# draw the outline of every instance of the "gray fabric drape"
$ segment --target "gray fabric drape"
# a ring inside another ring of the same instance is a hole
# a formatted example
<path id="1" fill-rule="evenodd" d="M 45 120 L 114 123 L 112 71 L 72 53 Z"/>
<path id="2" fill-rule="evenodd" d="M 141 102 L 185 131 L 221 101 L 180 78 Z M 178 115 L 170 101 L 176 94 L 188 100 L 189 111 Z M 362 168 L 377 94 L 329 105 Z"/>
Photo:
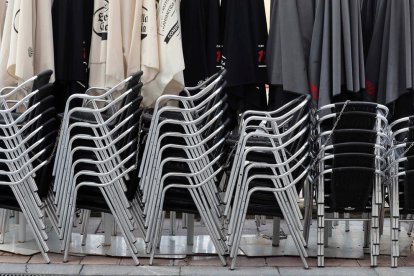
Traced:
<path id="1" fill-rule="evenodd" d="M 315 19 L 310 50 L 309 67 L 309 72 L 310 90 L 314 99 L 318 99 L 319 106 L 327 104 L 331 102 L 333 97 L 344 92 L 360 92 L 365 86 L 365 74 L 363 44 L 361 14 L 361 0 L 316 0 L 316 8 Z"/>
<path id="2" fill-rule="evenodd" d="M 271 3 L 271 19 L 267 49 L 268 73 L 270 84 L 282 86 L 284 91 L 288 91 L 303 94 L 309 93 L 308 77 L 307 66 L 312 35 L 312 30 L 314 18 L 315 1 L 311 0 L 273 0 Z"/>
<path id="3" fill-rule="evenodd" d="M 408 0 L 391 1 L 385 0 L 378 0 L 376 17 L 373 34 L 366 62 L 367 94 L 371 99 L 376 100 L 380 103 L 387 104 L 393 102 L 405 93 L 412 90 L 413 86 L 414 73 L 413 69 L 414 47 L 413 43 L 414 33 L 414 0 Z"/>

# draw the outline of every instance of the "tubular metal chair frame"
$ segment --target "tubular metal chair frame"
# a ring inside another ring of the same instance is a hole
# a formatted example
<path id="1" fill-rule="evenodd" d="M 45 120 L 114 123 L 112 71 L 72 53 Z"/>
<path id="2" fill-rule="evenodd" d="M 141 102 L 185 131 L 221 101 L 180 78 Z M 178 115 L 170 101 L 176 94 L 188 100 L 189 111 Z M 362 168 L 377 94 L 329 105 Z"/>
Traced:
<path id="1" fill-rule="evenodd" d="M 215 227 L 211 217 L 211 213 L 208 208 L 208 203 L 206 202 L 206 198 L 202 193 L 198 193 L 202 187 L 211 181 L 223 170 L 222 166 L 215 170 L 215 172 L 201 181 L 198 179 L 193 182 L 193 177 L 203 175 L 204 170 L 206 170 L 220 159 L 222 155 L 218 155 L 212 162 L 201 171 L 189 174 L 187 173 L 170 173 L 164 176 L 161 182 L 161 186 L 163 187 L 160 200 L 157 209 L 157 220 L 153 245 L 151 248 L 151 257 L 150 264 L 152 264 L 155 253 L 155 245 L 160 241 L 162 226 L 162 208 L 166 193 L 169 189 L 173 188 L 188 189 L 196 205 L 203 220 L 206 224 L 212 237 L 212 241 L 218 253 L 219 258 L 225 267 L 226 263 L 224 256 L 227 250 L 224 240 L 217 239 L 217 235 L 220 230 Z M 179 176 L 187 178 L 190 184 L 186 184 L 176 183 L 165 185 L 164 182 L 169 176 Z"/>
<path id="2" fill-rule="evenodd" d="M 345 108 L 359 105 L 366 106 L 376 106 L 376 113 L 370 112 L 366 112 L 375 115 L 375 123 L 371 131 L 375 131 L 376 139 L 375 143 L 373 147 L 375 158 L 375 169 L 375 182 L 373 186 L 371 219 L 360 219 L 367 221 L 371 220 L 371 266 L 377 266 L 377 257 L 379 254 L 379 245 L 380 233 L 379 228 L 381 223 L 380 218 L 380 209 L 383 208 L 383 180 L 385 176 L 383 171 L 384 167 L 380 165 L 385 161 L 384 150 L 390 142 L 389 137 L 388 124 L 386 117 L 388 114 L 388 109 L 384 106 L 373 103 L 357 102 L 348 102 L 344 103 L 331 104 L 323 107 L 316 111 L 315 116 L 315 136 L 314 140 L 317 147 L 317 163 L 315 164 L 316 172 L 314 180 L 317 192 L 316 196 L 318 215 L 318 226 L 317 230 L 318 248 L 318 266 L 323 268 L 324 264 L 325 225 L 325 220 L 350 220 L 348 219 L 325 219 L 325 207 L 324 187 L 325 183 L 324 178 L 325 175 L 333 172 L 333 169 L 325 169 L 324 161 L 331 158 L 325 156 L 327 150 L 333 150 L 334 146 L 327 143 L 332 143 L 331 138 L 334 133 L 334 129 L 321 132 L 320 126 L 322 122 L 330 118 L 336 119 L 334 128 L 340 119 L 342 114 L 348 112 L 364 112 L 363 110 L 346 110 Z M 368 129 L 356 129 L 340 129 L 343 131 L 368 131 Z M 329 109 L 342 107 L 342 111 L 331 111 L 329 114 Z M 353 142 L 357 144 L 368 144 L 365 142 Z M 333 154 L 328 152 L 328 156 Z"/>
<path id="3" fill-rule="evenodd" d="M 110 207 L 112 213 L 115 217 L 130 248 L 131 252 L 137 253 L 137 248 L 132 245 L 136 243 L 136 238 L 132 234 L 132 230 L 134 230 L 133 217 L 127 208 L 129 204 L 125 196 L 124 189 L 116 188 L 123 185 L 122 179 L 119 175 L 127 176 L 124 173 L 119 171 L 125 162 L 129 161 L 132 157 L 136 157 L 136 151 L 127 158 L 123 159 L 121 163 L 114 163 L 118 165 L 113 165 L 116 156 L 123 152 L 133 144 L 133 141 L 130 142 L 114 154 L 110 155 L 106 154 L 108 148 L 112 147 L 120 140 L 124 138 L 136 126 L 133 126 L 115 139 L 108 145 L 99 148 L 80 146 L 76 147 L 71 151 L 70 156 L 74 156 L 77 151 L 89 151 L 98 157 L 98 161 L 94 160 L 80 159 L 76 160 L 71 166 L 71 170 L 70 181 L 67 186 L 73 187 L 68 190 L 66 198 L 70 200 L 74 198 L 73 195 L 77 190 L 77 186 L 75 186 L 76 180 L 79 177 L 80 173 L 74 174 L 74 167 L 81 162 L 87 162 L 96 164 L 100 172 L 98 173 L 87 171 L 82 171 L 82 173 L 88 173 L 88 175 L 98 176 L 105 185 L 101 186 L 101 191 Z M 63 246 L 67 252 L 70 231 L 67 230 L 62 232 L 64 241 Z M 66 223 L 72 217 L 69 209 L 66 208 L 67 214 L 62 218 L 66 218 L 63 224 L 66 227 L 71 224 Z M 133 254 L 134 261 L 139 264 L 137 256 Z M 99 140 L 99 137 L 90 137 L 87 139 Z M 98 153 L 98 151 L 104 153 L 103 160 Z M 87 137 L 86 135 L 81 137 L 77 137 L 77 139 L 83 139 Z M 72 206 L 73 202 L 68 201 L 67 205 Z M 91 185 L 95 187 L 100 187 L 99 185 L 95 183 L 97 186 Z M 126 231 L 127 228 L 130 232 Z"/>
<path id="4" fill-rule="evenodd" d="M 217 89 L 213 93 L 196 106 L 184 109 L 175 107 L 165 106 L 155 110 L 154 108 L 153 118 L 150 126 L 146 144 L 144 151 L 142 163 L 139 174 L 141 181 L 140 187 L 144 190 L 144 187 L 149 185 L 150 176 L 143 173 L 150 170 L 152 162 L 152 157 L 154 154 L 156 141 L 159 137 L 161 128 L 162 126 L 170 123 L 173 124 L 178 124 L 182 126 L 187 134 L 194 132 L 197 128 L 193 125 L 205 120 L 211 114 L 214 107 L 207 111 L 204 111 L 202 115 L 198 116 L 197 113 L 222 94 L 223 84 Z M 161 116 L 165 112 L 172 112 L 183 115 L 183 120 L 167 119 L 160 122 Z M 211 83 L 211 90 L 215 87 L 216 83 Z M 187 121 L 193 121 L 193 123 L 187 123 Z M 198 140 L 195 138 L 194 143 Z M 192 116 L 193 112 L 196 116 Z"/>
<path id="5" fill-rule="evenodd" d="M 191 118 L 191 114 L 186 120 L 167 119 L 162 121 L 157 125 L 154 136 L 159 140 L 161 133 L 161 129 L 164 125 L 173 124 L 178 125 L 184 128 L 186 134 L 191 134 L 198 131 L 198 127 L 193 126 L 203 121 L 210 116 L 214 114 L 214 112 L 219 112 L 219 107 L 223 106 L 225 101 L 221 100 L 218 102 L 201 116 L 197 118 Z M 146 178 L 145 178 L 144 171 L 152 170 L 150 169 L 154 161 L 152 157 L 147 163 L 144 163 L 145 158 L 143 158 L 143 181 L 141 181 L 141 190 L 149 183 L 145 180 L 147 179 L 151 179 L 151 175 L 146 174 Z M 157 140 L 153 139 L 147 139 L 147 147 L 152 147 L 147 154 L 147 157 L 156 155 L 157 147 L 156 149 Z M 181 114 L 185 114 L 191 112 L 188 110 L 176 108 L 168 108 L 168 111 L 174 111 Z M 186 139 L 187 143 L 197 143 L 199 140 L 198 136 L 194 135 L 194 139 L 190 136 Z M 162 109 L 167 111 L 167 108 Z M 221 93 L 218 90 L 217 93 Z M 203 129 L 206 127 L 202 127 Z"/>
<path id="6" fill-rule="evenodd" d="M 299 163 L 290 169 L 288 165 L 293 159 L 307 147 L 306 141 L 300 149 L 289 158 L 286 157 L 285 148 L 298 140 L 308 131 L 309 127 L 305 124 L 308 119 L 308 115 L 304 115 L 291 126 L 285 132 L 279 133 L 280 125 L 276 123 L 280 120 L 282 125 L 286 124 L 294 117 L 290 116 L 301 109 L 302 105 L 292 112 L 288 112 L 279 117 L 275 117 L 252 116 L 247 118 L 241 128 L 243 134 L 250 121 L 255 121 L 270 122 L 273 126 L 274 134 L 255 132 L 248 133 L 240 137 L 237 150 L 233 163 L 231 175 L 229 179 L 228 190 L 226 190 L 228 197 L 233 194 L 234 189 L 236 189 L 232 208 L 230 208 L 231 201 L 229 200 L 226 207 L 227 210 L 232 210 L 229 226 L 229 246 L 231 247 L 232 269 L 235 267 L 239 240 L 241 236 L 240 222 L 242 221 L 241 217 L 236 214 L 240 209 L 239 204 L 242 199 L 242 203 L 247 192 L 245 182 L 247 175 L 245 169 L 249 172 L 251 167 L 264 167 L 271 168 L 274 175 L 264 175 L 263 178 L 272 177 L 279 180 L 275 185 L 275 189 L 270 191 L 274 191 L 277 200 L 281 207 L 285 217 L 288 221 L 288 225 L 294 238 L 295 243 L 304 262 L 305 267 L 308 267 L 305 258 L 307 254 L 305 249 L 306 243 L 301 231 L 303 230 L 297 210 L 299 209 L 293 206 L 297 205 L 297 198 L 290 192 L 294 187 L 293 183 L 298 183 L 292 179 L 291 171 L 296 169 L 307 158 L 302 158 Z M 277 164 L 272 164 L 260 163 L 248 161 L 247 155 L 252 151 L 273 153 L 276 160 Z M 250 137 L 259 137 L 270 140 L 272 147 L 247 146 L 247 142 Z M 287 192 L 281 195 L 277 194 L 280 188 Z M 282 138 L 288 137 L 292 135 L 288 141 L 282 141 Z M 278 168 L 282 172 L 279 176 L 275 169 Z M 237 181 L 238 186 L 231 185 Z M 277 144 L 273 143 L 275 139 L 279 142 Z M 236 238 L 236 245 L 232 244 Z M 284 204 L 289 201 L 289 206 Z M 306 101 L 301 103 L 305 105 Z"/>
<path id="7" fill-rule="evenodd" d="M 279 128 L 290 121 L 293 117 L 291 116 L 297 112 L 301 112 L 301 109 L 305 107 L 309 102 L 309 97 L 305 97 L 305 100 L 297 99 L 292 101 L 286 104 L 280 108 L 274 111 L 270 112 L 246 111 L 242 116 L 242 118 L 247 117 L 240 126 L 239 129 L 239 133 L 246 133 L 246 130 L 250 127 L 249 124 L 250 122 L 259 121 L 266 122 L 270 121 L 273 134 L 279 134 L 280 132 Z M 246 146 L 247 142 L 250 137 L 256 136 L 257 133 L 252 134 L 248 133 L 247 135 L 243 136 L 241 135 L 235 154 L 234 164 L 233 164 L 228 183 L 229 183 L 223 200 L 224 204 L 226 204 L 225 215 L 229 214 L 229 201 L 230 197 L 233 193 L 234 186 L 235 180 L 236 182 L 235 176 L 237 168 L 239 168 L 240 161 L 237 157 L 241 155 L 241 149 Z M 296 102 L 300 102 L 297 106 L 283 114 L 276 117 L 272 117 L 277 114 L 278 114 L 286 109 Z M 297 194 L 295 190 L 295 196 L 297 199 Z M 250 118 L 246 116 L 250 114 Z M 286 157 L 285 153 L 282 154 Z M 282 136 L 278 138 L 285 137 Z"/>

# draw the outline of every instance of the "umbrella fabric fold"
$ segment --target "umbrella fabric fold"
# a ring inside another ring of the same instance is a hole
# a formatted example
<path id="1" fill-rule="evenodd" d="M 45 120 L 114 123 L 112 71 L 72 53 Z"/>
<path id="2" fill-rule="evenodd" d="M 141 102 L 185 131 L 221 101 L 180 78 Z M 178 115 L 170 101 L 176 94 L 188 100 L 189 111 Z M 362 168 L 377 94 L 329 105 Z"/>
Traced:
<path id="1" fill-rule="evenodd" d="M 54 70 L 54 52 L 52 22 L 52 13 L 51 15 L 52 4 L 52 0 L 39 1 L 41 0 L 31 1 L 23 1 L 18 0 L 14 1 L 8 1 L 2 34 L 0 54 L 0 87 L 15 85 L 22 82 L 46 69 L 50 69 Z M 50 81 L 54 81 L 55 77 L 53 73 Z"/>
<path id="2" fill-rule="evenodd" d="M 14 18 L 14 8 L 15 0 L 9 0 L 7 6 L 6 10 L 6 14 L 4 23 L 2 39 L 0 47 L 0 87 L 9 86 L 15 85 L 17 82 L 16 78 L 8 74 L 7 70 L 8 58 L 10 54 L 10 47 L 12 39 L 13 18 Z M 13 36 L 13 39 L 15 39 L 15 36 Z"/>
<path id="3" fill-rule="evenodd" d="M 248 109 L 263 110 L 267 110 L 267 101 L 265 85 L 267 81 L 266 53 L 267 35 L 267 27 L 265 10 L 263 0 L 221 0 L 221 23 L 223 47 L 221 59 L 221 63 L 227 70 L 226 80 L 228 85 L 226 90 L 228 97 L 229 112 L 228 114 L 229 118 L 235 120 L 238 113 Z"/>
<path id="4" fill-rule="evenodd" d="M 350 93 L 361 92 L 365 87 L 365 71 L 363 45 L 361 12 L 362 0 L 340 0 L 336 1 L 324 0 L 316 0 L 315 15 L 310 52 L 308 74 L 309 74 L 310 90 L 314 100 L 318 101 L 319 106 L 331 103 L 335 96 L 345 93 Z"/>
<path id="5" fill-rule="evenodd" d="M 93 0 L 62 0 L 53 2 L 52 10 L 53 28 L 53 39 L 55 47 L 55 70 L 56 80 L 63 81 L 80 81 L 86 85 L 88 80 L 88 59 L 89 55 L 92 25 L 93 7 Z"/>
<path id="6" fill-rule="evenodd" d="M 142 17 L 141 40 L 141 69 L 143 73 L 141 81 L 146 84 L 150 82 L 155 78 L 159 71 L 159 55 L 158 51 L 157 16 L 157 5 L 155 1 L 151 0 L 143 0 L 142 7 Z M 143 91 L 147 89 L 144 84 Z"/>
<path id="7" fill-rule="evenodd" d="M 366 67 L 367 89 L 366 94 L 371 100 L 375 100 L 383 104 L 388 104 L 392 103 L 406 93 L 412 91 L 413 87 L 414 72 L 413 69 L 414 47 L 413 43 L 414 33 L 414 21 L 412 16 L 414 12 L 414 1 L 410 0 L 392 1 L 382 0 L 378 0 L 376 12 L 376 18 L 371 42 L 367 58 Z"/>
<path id="8" fill-rule="evenodd" d="M 184 87 L 184 79 L 183 72 L 185 68 L 184 59 L 183 55 L 179 3 L 175 0 L 160 0 L 157 9 L 158 32 L 157 36 L 158 42 L 159 66 L 159 72 L 153 80 L 145 85 L 142 91 L 144 106 L 152 106 L 160 95 L 167 94 L 178 95 Z M 151 50 L 156 52 L 156 49 Z"/>
<path id="9" fill-rule="evenodd" d="M 88 67 L 89 55 L 91 40 L 91 35 L 93 14 L 94 0 L 60 0 L 53 2 L 52 11 L 53 32 L 55 71 L 56 81 L 54 85 L 54 91 L 59 97 L 55 101 L 58 112 L 63 112 L 69 96 L 76 93 L 84 93 L 88 87 L 88 80 L 89 76 Z"/>
<path id="10" fill-rule="evenodd" d="M 269 82 L 272 86 L 269 93 L 269 108 L 274 109 L 283 104 L 296 95 L 305 94 L 309 93 L 308 71 L 307 69 L 314 19 L 315 1 L 311 0 L 294 0 L 290 1 L 278 0 L 271 1 L 269 38 L 267 44 L 267 62 Z"/>
<path id="11" fill-rule="evenodd" d="M 363 37 L 364 53 L 365 58 L 367 57 L 371 42 L 374 29 L 377 10 L 378 5 L 377 4 L 377 0 L 363 0 L 362 3 L 361 17 L 362 19 L 362 33 Z"/>
<path id="12" fill-rule="evenodd" d="M 221 6 L 225 6 L 225 13 L 224 34 L 222 63 L 228 71 L 227 76 L 228 86 L 234 86 L 248 84 L 267 83 L 266 53 L 267 33 L 266 18 L 263 0 L 222 0 Z"/>
<path id="13" fill-rule="evenodd" d="M 220 24 L 220 0 L 182 0 L 180 8 L 181 23 L 183 46 L 184 61 L 185 63 L 184 78 L 186 86 L 195 86 L 213 74 L 218 70 L 216 63 L 217 56 L 216 51 L 216 46 L 219 40 Z"/>

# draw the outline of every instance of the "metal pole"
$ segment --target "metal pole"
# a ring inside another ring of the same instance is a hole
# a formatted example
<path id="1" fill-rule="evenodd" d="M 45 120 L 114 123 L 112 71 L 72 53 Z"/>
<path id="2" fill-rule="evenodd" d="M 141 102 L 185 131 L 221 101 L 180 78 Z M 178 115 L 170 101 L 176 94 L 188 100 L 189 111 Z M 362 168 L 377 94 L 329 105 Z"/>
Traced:
<path id="1" fill-rule="evenodd" d="M 273 230 L 272 245 L 275 246 L 279 246 L 280 242 L 280 218 L 278 217 L 273 217 Z"/>

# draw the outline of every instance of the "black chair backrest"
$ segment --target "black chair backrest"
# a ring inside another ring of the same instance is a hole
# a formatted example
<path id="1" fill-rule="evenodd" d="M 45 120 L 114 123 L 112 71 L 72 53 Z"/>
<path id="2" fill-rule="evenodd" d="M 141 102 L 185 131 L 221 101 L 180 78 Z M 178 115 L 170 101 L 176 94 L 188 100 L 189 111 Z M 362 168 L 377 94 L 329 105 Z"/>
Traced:
<path id="1" fill-rule="evenodd" d="M 52 139 L 53 138 L 48 135 L 53 132 L 53 133 L 58 131 L 59 124 L 55 117 L 51 116 L 43 116 L 42 118 L 42 122 L 38 124 L 37 124 L 36 128 L 33 128 L 33 131 L 37 128 L 42 126 L 42 130 L 37 133 L 32 138 L 28 140 L 27 144 L 30 145 L 45 137 Z M 56 109 L 52 108 L 51 112 L 55 112 L 56 114 Z M 57 135 L 56 134 L 55 139 L 56 140 L 57 139 Z"/>
<path id="2" fill-rule="evenodd" d="M 375 168 L 375 155 L 373 154 L 357 153 L 343 153 L 339 154 L 335 154 L 333 155 L 333 159 L 328 162 L 332 164 L 333 168 L 356 167 L 371 168 Z"/>
<path id="3" fill-rule="evenodd" d="M 51 76 L 53 73 L 53 71 L 51 70 L 46 70 L 38 74 L 36 78 L 33 83 L 32 91 L 34 91 L 45 85 L 49 83 Z"/>
<path id="4" fill-rule="evenodd" d="M 131 93 L 125 97 L 123 99 L 119 104 L 119 108 L 123 106 L 134 99 L 139 95 L 140 95 L 140 92 L 143 85 L 141 81 L 140 81 L 142 74 L 142 70 L 131 75 L 131 79 L 126 83 L 126 85 L 123 90 L 125 92 L 129 90 L 130 89 L 137 90 L 135 94 L 135 90 L 133 93 Z"/>
<path id="5" fill-rule="evenodd" d="M 406 156 L 407 160 L 404 163 L 404 167 L 406 171 L 414 170 L 414 155 L 410 155 L 412 156 Z"/>
<path id="6" fill-rule="evenodd" d="M 376 141 L 377 136 L 377 132 L 373 130 L 357 129 L 348 129 L 344 130 L 335 130 L 333 131 L 332 140 L 333 144 L 341 143 L 356 142 L 371 143 L 375 143 Z"/>
<path id="7" fill-rule="evenodd" d="M 345 112 L 358 111 L 366 112 L 374 114 L 377 114 L 379 110 L 379 106 L 377 104 L 368 102 L 348 102 L 347 105 L 344 110 Z M 345 103 L 336 103 L 332 109 L 333 112 L 338 113 L 342 111 L 344 104 Z"/>
<path id="8" fill-rule="evenodd" d="M 131 80 L 128 82 L 127 86 L 127 90 L 131 89 L 132 88 L 140 83 L 141 75 L 142 77 L 143 73 L 142 71 L 138 71 L 138 72 L 132 74 L 131 76 Z"/>
<path id="9" fill-rule="evenodd" d="M 364 211 L 368 205 L 375 179 L 375 170 L 371 168 L 366 168 L 356 167 L 354 168 L 334 168 L 331 176 L 330 187 L 330 212 L 339 211 L 343 212 L 350 209 L 352 211 Z"/>
<path id="10" fill-rule="evenodd" d="M 33 111 L 28 114 L 27 119 L 28 120 L 32 119 L 33 118 L 42 113 L 42 112 L 50 107 L 55 107 L 55 97 L 52 95 L 50 95 L 45 97 L 38 102 L 35 104 L 37 104 Z"/>
<path id="11" fill-rule="evenodd" d="M 45 147 L 45 152 L 41 155 L 40 159 L 44 161 L 48 161 L 48 163 L 43 166 L 37 173 L 35 179 L 38 189 L 38 193 L 41 198 L 46 197 L 52 185 L 53 178 L 52 173 L 53 167 L 53 163 L 55 159 L 55 156 L 51 156 L 54 150 L 54 144 L 50 144 Z"/>
<path id="12" fill-rule="evenodd" d="M 119 107 L 122 107 L 130 103 L 133 103 L 130 108 L 131 110 L 127 112 L 122 115 L 117 117 L 117 119 L 116 123 L 117 123 L 121 122 L 124 118 L 140 107 L 143 98 L 140 94 L 139 96 L 142 87 L 142 83 L 141 83 L 130 89 L 132 89 L 131 93 L 124 98 L 123 101 L 122 105 Z"/>
<path id="13" fill-rule="evenodd" d="M 336 121 L 337 121 L 336 129 L 367 129 L 372 130 L 376 128 L 376 124 L 377 114 L 373 113 L 358 111 L 352 111 L 348 112 L 344 112 L 338 122 L 337 119 L 340 116 L 338 112 L 336 117 L 327 119 L 322 122 L 320 126 L 322 131 L 327 131 L 332 129 Z"/>
<path id="14" fill-rule="evenodd" d="M 414 200 L 412 200 L 414 195 L 414 187 L 413 183 L 414 179 L 414 170 L 409 170 L 405 172 L 405 176 L 401 179 L 403 182 L 403 189 L 400 190 L 400 192 L 403 192 L 403 203 L 402 205 L 405 211 L 406 212 L 410 212 L 414 210 Z"/>
<path id="15" fill-rule="evenodd" d="M 35 89 L 38 90 L 39 90 L 36 94 L 29 99 L 28 108 L 39 102 L 45 98 L 53 94 L 53 84 L 47 84 Z"/>
<path id="16" fill-rule="evenodd" d="M 338 143 L 333 145 L 332 151 L 334 154 L 351 153 L 358 153 L 373 154 L 375 150 L 375 144 L 373 143 L 353 142 L 349 142 L 345 143 Z"/>
<path id="17" fill-rule="evenodd" d="M 127 130 L 131 128 L 133 128 L 128 135 L 127 135 L 117 143 L 116 147 L 119 149 L 120 148 L 132 141 L 137 141 L 133 144 L 137 144 L 138 141 L 137 140 L 139 136 L 139 120 L 142 113 L 142 109 L 138 108 L 135 112 L 130 119 L 125 125 L 124 130 L 122 130 L 118 133 L 120 134 Z M 128 155 L 129 155 L 131 151 L 127 151 L 123 154 Z"/>

